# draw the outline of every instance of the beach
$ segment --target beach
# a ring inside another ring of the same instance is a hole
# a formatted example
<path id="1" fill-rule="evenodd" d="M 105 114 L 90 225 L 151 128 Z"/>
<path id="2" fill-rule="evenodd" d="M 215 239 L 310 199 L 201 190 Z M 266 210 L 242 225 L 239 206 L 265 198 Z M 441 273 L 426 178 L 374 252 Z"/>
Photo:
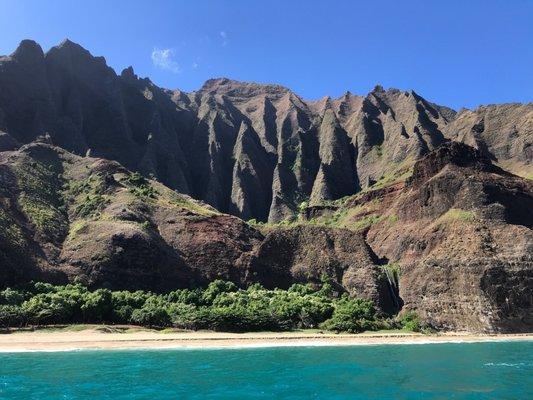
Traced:
<path id="1" fill-rule="evenodd" d="M 196 332 L 184 331 L 173 332 L 149 330 L 126 330 L 122 332 L 111 329 L 90 327 L 86 329 L 76 330 L 52 330 L 16 331 L 0 334 L 0 352 L 56 351 L 110 349 L 123 349 L 222 348 L 275 347 L 292 346 L 332 346 L 406 344 L 491 342 L 498 341 L 533 341 L 533 334 L 499 334 L 495 335 L 452 332 L 433 334 L 422 334 L 406 332 L 371 332 L 356 334 L 338 334 L 315 331 L 235 333 L 200 331 Z"/>

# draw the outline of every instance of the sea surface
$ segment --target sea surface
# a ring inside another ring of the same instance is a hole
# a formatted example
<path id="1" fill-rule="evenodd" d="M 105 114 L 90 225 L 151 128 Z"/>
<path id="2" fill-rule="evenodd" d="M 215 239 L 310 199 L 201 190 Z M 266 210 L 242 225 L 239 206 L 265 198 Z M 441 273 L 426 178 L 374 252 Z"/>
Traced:
<path id="1" fill-rule="evenodd" d="M 0 399 L 273 399 L 533 399 L 533 341 L 458 344 L 452 343 L 436 344 L 316 347 L 292 347 L 189 350 L 118 350 L 12 353 L 0 353 Z"/>

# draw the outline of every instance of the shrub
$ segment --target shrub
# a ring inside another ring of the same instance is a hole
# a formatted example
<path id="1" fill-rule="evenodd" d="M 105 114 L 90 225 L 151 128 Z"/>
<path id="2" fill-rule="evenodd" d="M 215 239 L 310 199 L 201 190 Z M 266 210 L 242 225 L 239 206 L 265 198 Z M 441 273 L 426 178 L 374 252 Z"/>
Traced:
<path id="1" fill-rule="evenodd" d="M 73 299 L 59 295 L 56 293 L 45 293 L 43 294 L 39 294 L 26 301 L 22 305 L 22 309 L 27 314 L 29 322 L 36 324 L 51 324 L 62 323 L 66 321 L 71 321 L 75 320 L 75 316 L 79 314 L 79 304 Z"/>
<path id="2" fill-rule="evenodd" d="M 30 286 L 30 290 L 34 293 L 51 293 L 55 292 L 57 288 L 53 285 L 48 283 L 38 282 L 37 282 L 33 284 L 33 287 Z"/>
<path id="3" fill-rule="evenodd" d="M 149 295 L 147 293 L 140 291 L 133 292 L 125 291 L 112 292 L 111 298 L 112 308 L 112 313 L 111 320 L 115 322 L 124 323 L 130 322 L 134 309 L 140 309 L 144 304 Z"/>
<path id="4" fill-rule="evenodd" d="M 298 295 L 306 295 L 314 293 L 315 291 L 311 285 L 309 284 L 300 284 L 296 283 L 298 284 L 293 284 L 290 288 L 289 286 L 288 292 L 300 294 Z"/>
<path id="5" fill-rule="evenodd" d="M 320 325 L 324 329 L 340 332 L 342 331 L 347 332 L 354 333 L 372 329 L 374 325 L 375 310 L 372 301 L 360 299 L 350 299 L 345 296 L 336 303 L 332 317 Z"/>
<path id="6" fill-rule="evenodd" d="M 25 296 L 23 292 L 9 288 L 7 288 L 1 292 L 0 293 L 0 302 L 1 304 L 12 305 L 20 305 L 25 300 Z"/>
<path id="7" fill-rule="evenodd" d="M 171 304 L 168 311 L 171 321 L 172 326 L 177 328 L 188 329 L 197 329 L 201 324 L 198 317 L 198 311 L 195 305 L 182 303 L 178 303 L 176 304 Z"/>
<path id="8" fill-rule="evenodd" d="M 113 307 L 112 300 L 112 294 L 110 290 L 106 289 L 99 289 L 94 292 L 88 293 L 85 297 L 85 301 L 80 307 L 85 321 L 98 322 L 109 320 L 112 314 Z"/>
<path id="9" fill-rule="evenodd" d="M 18 305 L 14 305 L 8 304 L 10 305 L 0 305 L 0 327 L 6 327 L 21 326 L 26 323 L 26 314 L 22 308 Z"/>
<path id="10" fill-rule="evenodd" d="M 323 273 L 321 276 L 321 281 L 322 285 L 320 290 L 320 294 L 324 296 L 332 296 L 333 294 L 333 281 L 327 274 Z"/>
<path id="11" fill-rule="evenodd" d="M 147 184 L 149 182 L 138 172 L 134 172 L 129 175 L 125 180 L 130 184 L 134 186 L 140 187 Z"/>
<path id="12" fill-rule="evenodd" d="M 304 214 L 309 205 L 308 201 L 302 201 L 298 206 L 298 210 L 300 214 Z"/>
<path id="13" fill-rule="evenodd" d="M 124 181 L 130 186 L 130 192 L 140 199 L 153 199 L 157 198 L 158 191 L 153 188 L 148 180 L 143 177 L 140 173 L 136 172 L 129 175 Z"/>
<path id="14" fill-rule="evenodd" d="M 132 312 L 131 321 L 136 324 L 151 327 L 163 327 L 171 325 L 171 318 L 164 304 L 156 297 L 150 297 L 140 309 L 136 309 Z"/>
<path id="15" fill-rule="evenodd" d="M 102 211 L 109 202 L 105 197 L 99 194 L 87 194 L 83 202 L 76 207 L 75 212 L 76 215 L 81 218 L 86 218 L 96 216 L 101 211 Z"/>
<path id="16" fill-rule="evenodd" d="M 418 314 L 413 310 L 405 312 L 398 318 L 398 322 L 399 322 L 402 328 L 409 331 L 418 332 L 422 331 L 423 325 L 421 320 Z"/>
<path id="17" fill-rule="evenodd" d="M 202 299 L 205 304 L 212 304 L 214 300 L 219 294 L 224 293 L 233 292 L 237 291 L 237 287 L 234 283 L 221 280 L 217 279 L 209 284 L 207 288 L 202 295 Z"/>
<path id="18" fill-rule="evenodd" d="M 166 296 L 167 301 L 174 303 L 180 303 L 196 305 L 200 305 L 202 302 L 202 295 L 203 291 L 199 289 L 195 289 L 191 290 L 187 289 L 181 289 L 168 293 Z"/>
<path id="19" fill-rule="evenodd" d="M 113 309 L 113 319 L 115 322 L 122 323 L 127 323 L 131 321 L 133 312 L 134 312 L 134 308 L 132 306 L 128 305 L 120 305 Z"/>
<path id="20" fill-rule="evenodd" d="M 307 284 L 294 284 L 287 290 L 278 289 L 268 290 L 256 283 L 245 290 L 239 290 L 235 284 L 221 280 L 212 281 L 205 289 L 179 289 L 164 295 L 141 291 L 132 292 L 101 289 L 90 291 L 80 284 L 57 286 L 41 283 L 33 283 L 18 289 L 6 289 L 0 293 L 0 323 L 4 326 L 11 325 L 73 323 L 79 322 L 96 323 L 133 323 L 144 326 L 155 327 L 172 326 L 185 329 L 209 329 L 223 331 L 291 330 L 297 328 L 314 328 L 319 326 L 336 331 L 356 332 L 375 327 L 373 303 L 367 300 L 333 297 L 332 281 L 324 275 L 322 288 L 318 290 Z"/>

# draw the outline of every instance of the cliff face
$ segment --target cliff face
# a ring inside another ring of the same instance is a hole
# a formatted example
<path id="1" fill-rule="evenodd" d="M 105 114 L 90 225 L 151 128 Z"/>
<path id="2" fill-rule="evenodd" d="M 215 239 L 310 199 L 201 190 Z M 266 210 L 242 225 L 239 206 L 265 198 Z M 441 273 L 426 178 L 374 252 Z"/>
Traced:
<path id="1" fill-rule="evenodd" d="M 533 156 L 533 104 L 510 104 L 482 106 L 474 110 L 461 110 L 456 117 L 445 129 L 446 135 L 450 139 L 463 142 L 480 150 L 486 157 L 499 164 L 504 168 L 514 173 L 532 178 L 533 174 L 531 163 Z"/>
<path id="2" fill-rule="evenodd" d="M 415 93 L 377 87 L 366 96 L 355 96 L 348 92 L 339 99 L 324 98 L 318 101 L 305 101 L 284 87 L 238 82 L 225 79 L 209 80 L 198 92 L 187 93 L 159 88 L 147 79 L 139 79 L 130 67 L 117 76 L 102 57 L 95 57 L 78 45 L 67 40 L 44 54 L 36 42 L 24 41 L 12 55 L 0 59 L 0 131 L 4 132 L 5 141 L 26 143 L 45 135 L 50 142 L 77 154 L 116 160 L 126 167 L 158 180 L 170 188 L 204 201 L 217 209 L 243 218 L 274 222 L 293 217 L 303 200 L 315 204 L 353 194 L 377 181 L 405 173 L 416 159 L 450 138 L 474 145 L 511 170 L 526 175 L 531 173 L 532 104 L 488 107 L 456 114 L 453 110 L 430 103 Z"/>
<path id="3" fill-rule="evenodd" d="M 389 313 L 398 312 L 401 305 L 397 302 L 395 290 L 385 278 L 379 260 L 365 241 L 363 234 L 346 229 L 332 229 L 326 227 L 301 225 L 285 229 L 275 229 L 269 233 L 257 248 L 251 267 L 251 277 L 269 287 L 286 287 L 295 282 L 306 282 L 319 283 L 323 275 L 330 277 L 339 292 L 347 292 L 355 296 L 372 300 L 382 310 Z"/>
<path id="4" fill-rule="evenodd" d="M 375 259 L 361 236 L 348 231 L 311 227 L 274 231 L 266 237 L 236 217 L 220 213 L 211 207 L 129 171 L 116 162 L 89 157 L 81 157 L 45 143 L 32 143 L 14 151 L 0 152 L 0 287 L 35 280 L 62 283 L 80 281 L 92 287 L 107 287 L 117 289 L 140 289 L 162 291 L 183 287 L 206 285 L 214 279 L 226 279 L 245 286 L 257 281 L 268 287 L 287 287 L 296 282 L 319 282 L 324 273 L 339 282 L 337 290 L 372 299 L 386 311 L 396 311 L 390 302 L 388 288 L 379 277 L 379 270 Z"/>
<path id="5" fill-rule="evenodd" d="M 377 87 L 365 97 L 347 93 L 340 98 L 307 102 L 284 87 L 213 79 L 195 93 L 164 90 L 135 75 L 130 67 L 117 76 L 104 61 L 68 40 L 44 54 L 36 42 L 24 41 L 12 55 L 0 58 L 0 287 L 33 280 L 61 283 L 81 280 L 89 286 L 160 291 L 202 285 L 220 277 L 244 286 L 257 281 L 268 287 L 286 287 L 296 282 L 318 283 L 324 274 L 332 278 L 337 290 L 374 300 L 380 309 L 389 313 L 412 308 L 436 328 L 484 331 L 531 331 L 533 324 L 533 187 L 531 181 L 511 174 L 532 175 L 533 104 L 492 105 L 459 112 L 428 102 L 415 93 Z M 283 225 L 249 225 L 241 219 L 283 221 Z"/>
<path id="6" fill-rule="evenodd" d="M 415 163 L 413 173 L 408 179 L 350 197 L 341 205 L 310 207 L 297 223 L 269 227 L 263 234 L 236 217 L 220 213 L 210 206 L 129 171 L 116 162 L 92 157 L 81 157 L 45 143 L 32 143 L 17 150 L 0 152 L 0 287 L 35 280 L 60 283 L 80 281 L 92 287 L 165 291 L 176 288 L 202 285 L 219 278 L 230 280 L 244 287 L 257 281 L 267 287 L 287 287 L 295 282 L 319 283 L 324 274 L 332 278 L 336 290 L 372 300 L 383 311 L 393 313 L 402 309 L 415 309 L 430 325 L 443 329 L 461 329 L 479 331 L 529 331 L 533 325 L 533 184 L 493 165 L 480 151 L 459 143 L 450 141 Z M 314 219 L 305 222 L 305 214 Z"/>
<path id="7" fill-rule="evenodd" d="M 206 204 L 198 203 L 186 195 L 178 194 L 159 183 L 130 172 L 114 161 L 76 156 L 59 148 L 41 143 L 31 143 L 16 151 L 0 153 L 0 178 L 2 190 L 0 197 L 0 265 L 0 286 L 11 285 L 34 279 L 55 282 L 80 281 L 94 287 L 158 290 L 204 285 L 216 278 L 245 282 L 249 262 L 254 244 L 258 244 L 262 236 L 236 217 L 221 214 Z"/>
<path id="8" fill-rule="evenodd" d="M 533 186 L 531 181 L 514 176 L 491 164 L 482 152 L 458 143 L 451 142 L 430 153 L 415 164 L 414 171 L 403 187 L 376 193 L 372 201 L 375 206 L 373 213 L 380 216 L 379 220 L 366 229 L 366 241 L 377 255 L 401 266 L 399 290 L 405 308 L 414 309 L 434 326 L 447 329 L 490 331 L 531 331 L 533 320 Z"/>

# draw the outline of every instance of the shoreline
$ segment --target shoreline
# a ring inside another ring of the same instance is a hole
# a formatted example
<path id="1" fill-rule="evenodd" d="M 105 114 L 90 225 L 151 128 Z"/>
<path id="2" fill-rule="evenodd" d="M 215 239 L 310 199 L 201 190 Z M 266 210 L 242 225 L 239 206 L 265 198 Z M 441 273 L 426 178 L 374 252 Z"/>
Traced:
<path id="1" fill-rule="evenodd" d="M 302 331 L 290 332 L 231 333 L 219 332 L 174 332 L 142 331 L 122 333 L 112 333 L 102 332 L 96 329 L 85 329 L 77 331 L 15 331 L 11 333 L 0 334 L 0 353 L 75 351 L 84 350 L 124 350 L 203 349 L 225 349 L 283 347 L 317 347 L 342 346 L 399 345 L 433 344 L 444 343 L 468 343 L 514 341 L 533 341 L 533 334 L 477 334 L 457 332 L 450 332 L 434 334 L 421 334 L 406 332 L 371 332 L 356 334 L 340 334 Z"/>

